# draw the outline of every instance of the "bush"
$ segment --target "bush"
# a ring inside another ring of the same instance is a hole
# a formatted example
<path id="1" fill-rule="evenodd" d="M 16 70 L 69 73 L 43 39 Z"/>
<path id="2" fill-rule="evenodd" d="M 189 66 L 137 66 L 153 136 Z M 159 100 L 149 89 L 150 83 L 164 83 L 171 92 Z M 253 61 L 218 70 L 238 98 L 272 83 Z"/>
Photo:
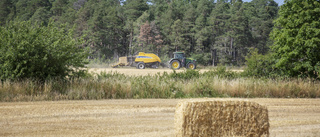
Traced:
<path id="1" fill-rule="evenodd" d="M 235 72 L 227 70 L 228 69 L 224 66 L 219 66 L 215 68 L 214 69 L 203 73 L 202 75 L 206 77 L 214 77 L 223 78 L 232 79 L 240 77 L 240 73 Z"/>
<path id="2" fill-rule="evenodd" d="M 250 49 L 248 56 L 245 58 L 247 62 L 246 63 L 247 66 L 244 72 L 244 75 L 249 76 L 261 77 L 266 76 L 274 76 L 277 74 L 276 71 L 273 67 L 274 63 L 275 64 L 274 60 L 270 54 L 265 55 L 259 54 L 257 49 Z"/>
<path id="3" fill-rule="evenodd" d="M 173 70 L 174 72 L 169 75 L 169 78 L 178 79 L 176 78 L 187 80 L 194 78 L 199 78 L 200 74 L 199 71 L 190 69 L 187 69 L 187 70 L 183 72 L 178 73 L 177 74 L 175 70 Z M 164 76 L 166 76 L 165 73 Z"/>
<path id="4" fill-rule="evenodd" d="M 195 59 L 196 59 L 197 63 L 197 64 L 206 65 L 204 66 L 209 65 L 212 64 L 210 62 L 212 61 L 211 56 L 209 53 L 203 53 L 199 54 L 193 54 L 191 57 Z"/>
<path id="5" fill-rule="evenodd" d="M 79 46 L 84 41 L 78 40 L 73 38 L 73 30 L 67 30 L 65 26 L 55 27 L 54 28 L 52 20 L 47 26 L 39 25 L 32 25 L 31 22 L 13 22 L 7 24 L 9 25 L 0 28 L 0 78 L 2 80 L 8 79 L 12 80 L 23 79 L 31 79 L 44 80 L 50 78 L 57 78 L 55 77 L 63 78 L 83 75 L 85 70 L 80 69 L 87 63 L 83 60 L 87 57 L 87 52 Z"/>

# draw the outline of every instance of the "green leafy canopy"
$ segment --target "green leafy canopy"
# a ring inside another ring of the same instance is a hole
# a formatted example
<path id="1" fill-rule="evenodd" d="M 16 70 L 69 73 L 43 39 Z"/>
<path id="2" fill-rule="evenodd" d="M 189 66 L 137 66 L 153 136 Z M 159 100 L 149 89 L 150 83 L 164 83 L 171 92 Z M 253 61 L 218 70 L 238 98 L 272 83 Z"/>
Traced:
<path id="1" fill-rule="evenodd" d="M 275 26 L 271 35 L 271 37 L 274 41 L 274 44 L 271 48 L 274 53 L 274 57 L 277 61 L 276 62 L 275 67 L 281 70 L 283 74 L 290 76 L 296 76 L 319 77 L 320 69 L 320 8 L 320 4 L 319 0 L 288 0 L 280 9 L 279 14 L 279 18 L 275 22 Z"/>
<path id="2" fill-rule="evenodd" d="M 62 78 L 71 77 L 80 73 L 82 68 L 86 64 L 85 59 L 87 57 L 87 53 L 85 49 L 79 47 L 84 41 L 80 39 L 74 39 L 73 29 L 67 30 L 65 24 L 58 27 L 54 27 L 52 19 L 47 26 L 39 25 L 32 25 L 31 21 L 13 22 L 0 28 L 0 80 L 11 79 L 11 80 L 22 79 L 37 79 L 44 80 L 48 78 L 53 78 L 58 77 Z"/>

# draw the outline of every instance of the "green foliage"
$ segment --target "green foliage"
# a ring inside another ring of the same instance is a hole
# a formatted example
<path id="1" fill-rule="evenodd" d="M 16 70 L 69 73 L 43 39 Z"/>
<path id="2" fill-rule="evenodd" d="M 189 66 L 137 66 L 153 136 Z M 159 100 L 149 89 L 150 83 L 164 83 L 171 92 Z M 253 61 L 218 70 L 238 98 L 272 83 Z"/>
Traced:
<path id="1" fill-rule="evenodd" d="M 85 31 L 85 35 L 86 33 L 88 38 L 88 42 L 91 45 L 94 52 L 97 53 L 95 57 L 96 58 L 106 57 L 111 55 L 116 51 L 120 53 L 125 52 L 121 46 L 119 39 L 121 39 L 121 38 L 123 34 L 122 32 L 123 22 L 117 15 L 117 9 L 116 4 L 115 4 L 110 1 L 101 1 L 98 3 L 94 3 L 92 6 L 92 15 L 90 19 L 88 21 L 88 27 L 89 27 L 88 31 Z"/>
<path id="2" fill-rule="evenodd" d="M 37 25 L 33 25 L 29 22 L 21 21 L 23 22 L 13 22 L 4 27 L 0 27 L 0 75 L 1 80 L 9 79 L 13 80 L 20 79 L 38 79 L 43 80 L 49 78 L 56 78 L 54 77 L 65 78 L 75 76 L 80 76 L 76 73 L 83 73 L 84 70 L 80 70 L 85 64 L 84 60 L 87 56 L 87 52 L 84 52 L 83 48 L 79 47 L 83 42 L 82 40 L 74 39 L 73 36 L 73 30 L 66 30 L 65 26 L 55 27 L 54 28 L 52 20 L 47 26 Z"/>
<path id="3" fill-rule="evenodd" d="M 238 78 L 240 77 L 240 73 L 235 72 L 227 70 L 228 69 L 224 66 L 219 66 L 215 68 L 214 69 L 203 73 L 202 75 L 206 77 L 216 77 L 220 78 L 233 79 Z"/>
<path id="4" fill-rule="evenodd" d="M 127 77 L 123 74 L 122 74 L 115 72 L 108 73 L 104 72 L 100 72 L 100 74 L 97 74 L 97 79 L 99 80 L 108 79 L 116 77 L 117 78 L 123 78 Z"/>
<path id="5" fill-rule="evenodd" d="M 199 78 L 200 74 L 199 71 L 190 69 L 188 69 L 185 71 L 180 73 L 176 73 L 175 69 L 174 71 L 173 69 L 173 73 L 169 74 L 168 77 L 171 78 L 178 79 L 182 79 L 186 80 L 194 78 Z"/>
<path id="6" fill-rule="evenodd" d="M 319 76 L 320 52 L 320 2 L 315 0 L 290 0 L 281 6 L 279 13 L 279 18 L 275 22 L 275 26 L 272 33 L 271 37 L 274 41 L 272 48 L 276 62 L 275 67 L 281 71 L 282 75 L 291 76 L 311 77 L 315 78 Z"/>
<path id="7" fill-rule="evenodd" d="M 198 64 L 205 65 L 209 65 L 211 60 L 211 57 L 209 53 L 199 54 L 195 53 L 190 56 L 196 60 Z"/>
<path id="8" fill-rule="evenodd" d="M 269 35 L 272 30 L 273 26 L 273 19 L 274 21 L 277 17 L 278 11 L 279 8 L 277 3 L 273 0 L 253 0 L 252 2 L 248 3 L 245 7 L 246 10 L 244 11 L 249 18 L 249 24 L 248 29 L 250 29 L 250 34 L 251 34 L 249 38 L 248 44 L 255 48 L 259 49 L 259 53 L 266 54 L 269 50 L 270 40 Z"/>
<path id="9" fill-rule="evenodd" d="M 63 16 L 61 15 L 65 12 L 66 6 L 64 5 L 67 5 L 67 0 L 55 0 L 52 4 L 52 6 L 51 10 L 53 15 L 56 16 Z"/>
<path id="10" fill-rule="evenodd" d="M 6 23 L 8 17 L 11 12 L 13 6 L 11 0 L 1 0 L 0 3 L 0 25 L 2 25 Z"/>
<path id="11" fill-rule="evenodd" d="M 185 49 L 185 45 L 187 44 L 186 40 L 183 35 L 184 33 L 184 28 L 182 23 L 180 19 L 179 19 L 175 21 L 171 27 L 171 33 L 170 38 L 172 46 L 171 48 L 170 46 L 171 51 L 179 51 Z"/>
<path id="12" fill-rule="evenodd" d="M 48 10 L 45 9 L 47 8 L 42 7 L 36 10 L 36 11 L 31 18 L 30 21 L 36 24 L 39 23 L 37 24 L 44 23 L 42 24 L 47 25 L 49 20 L 50 14 Z"/>
<path id="13" fill-rule="evenodd" d="M 243 65 L 249 47 L 254 47 L 264 54 L 269 51 L 269 46 L 272 42 L 269 39 L 269 34 L 273 27 L 272 21 L 277 17 L 278 7 L 274 0 L 253 0 L 250 2 L 244 2 L 240 0 L 199 0 L 191 1 L 177 0 L 173 1 L 153 0 L 48 0 L 1 0 L 0 5 L 0 25 L 2 26 L 11 21 L 30 21 L 35 24 L 40 23 L 47 25 L 50 19 L 54 20 L 53 25 L 58 27 L 62 24 L 69 23 L 68 28 L 76 25 L 74 37 L 79 38 L 83 37 L 86 42 L 83 46 L 90 48 L 91 52 L 90 59 L 100 58 L 104 57 L 105 59 L 114 60 L 121 56 L 135 55 L 139 52 L 152 52 L 160 56 L 171 56 L 174 51 L 184 51 L 187 55 L 196 54 L 204 54 L 202 65 L 215 65 L 219 64 L 228 65 Z"/>
<path id="14" fill-rule="evenodd" d="M 140 17 L 143 13 L 144 11 L 148 10 L 149 7 L 148 6 L 145 0 L 126 0 L 125 3 L 125 14 L 126 14 L 128 19 L 131 20 L 135 20 Z"/>
<path id="15" fill-rule="evenodd" d="M 250 76 L 261 77 L 266 76 L 266 77 L 270 76 L 275 75 L 274 64 L 275 62 L 271 55 L 271 54 L 264 55 L 260 54 L 259 54 L 257 49 L 250 49 L 248 56 L 246 56 L 246 64 L 247 66 L 244 72 L 244 75 Z"/>

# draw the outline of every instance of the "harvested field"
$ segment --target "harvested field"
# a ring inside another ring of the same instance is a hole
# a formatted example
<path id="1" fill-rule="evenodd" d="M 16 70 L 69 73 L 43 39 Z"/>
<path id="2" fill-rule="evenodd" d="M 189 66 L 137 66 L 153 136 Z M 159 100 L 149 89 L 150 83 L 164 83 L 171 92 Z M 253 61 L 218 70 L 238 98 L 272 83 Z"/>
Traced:
<path id="1" fill-rule="evenodd" d="M 174 114 L 176 105 L 181 100 L 175 99 L 132 99 L 128 100 L 110 100 L 88 101 L 74 101 L 20 102 L 0 103 L 0 136 L 130 136 L 134 136 L 138 137 L 143 136 L 174 136 Z M 270 130 L 270 136 L 284 136 L 288 137 L 297 136 L 320 136 L 320 99 L 266 99 L 243 99 L 261 104 L 268 107 Z M 241 99 L 213 99 L 216 100 L 243 100 Z"/>
<path id="2" fill-rule="evenodd" d="M 128 75 L 131 76 L 139 76 L 154 75 L 158 73 L 159 73 L 163 74 L 161 73 L 165 72 L 169 73 L 174 72 L 170 69 L 148 69 L 150 68 L 144 69 L 139 69 L 131 68 L 125 67 L 127 68 L 93 68 L 89 69 L 89 72 L 97 73 L 104 72 L 108 73 L 109 72 L 116 72 L 122 74 Z M 181 70 L 176 70 L 176 72 L 181 72 L 185 70 L 183 69 L 179 69 Z"/>
<path id="3" fill-rule="evenodd" d="M 132 76 L 139 76 L 154 75 L 158 73 L 165 73 L 163 72 L 171 73 L 174 71 L 168 68 L 150 69 L 152 68 L 142 69 L 136 69 L 132 67 L 131 68 L 127 67 L 124 68 L 91 68 L 90 67 L 89 72 L 97 73 L 104 72 L 108 73 L 109 72 L 118 72 L 118 73 L 127 75 Z M 200 73 L 211 70 L 209 69 L 195 69 L 200 71 Z M 181 68 L 183 69 L 176 70 L 176 72 L 182 72 L 186 70 L 185 68 Z M 240 72 L 244 70 L 233 70 L 231 71 L 235 71 Z"/>

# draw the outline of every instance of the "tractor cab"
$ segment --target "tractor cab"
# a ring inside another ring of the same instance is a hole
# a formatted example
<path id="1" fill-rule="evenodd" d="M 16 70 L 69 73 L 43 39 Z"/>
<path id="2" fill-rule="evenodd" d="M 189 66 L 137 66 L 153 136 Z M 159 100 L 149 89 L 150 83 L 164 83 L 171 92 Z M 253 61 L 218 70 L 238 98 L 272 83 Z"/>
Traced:
<path id="1" fill-rule="evenodd" d="M 184 57 L 184 53 L 182 52 L 174 52 L 174 58 L 181 60 L 182 60 L 186 57 Z"/>

